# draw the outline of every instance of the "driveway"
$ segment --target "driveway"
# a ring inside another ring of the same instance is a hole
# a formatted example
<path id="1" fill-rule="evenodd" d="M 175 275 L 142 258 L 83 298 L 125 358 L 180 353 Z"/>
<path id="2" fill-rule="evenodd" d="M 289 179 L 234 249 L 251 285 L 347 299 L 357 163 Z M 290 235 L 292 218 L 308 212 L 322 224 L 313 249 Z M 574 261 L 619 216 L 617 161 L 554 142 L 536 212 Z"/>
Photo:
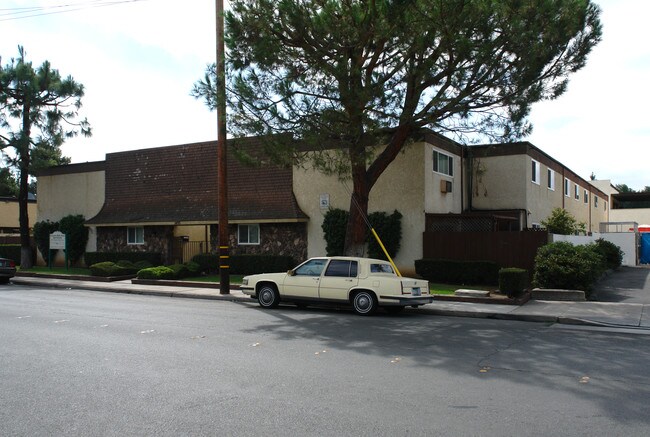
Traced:
<path id="1" fill-rule="evenodd" d="M 644 266 L 639 267 L 622 267 L 610 274 L 595 285 L 593 294 L 590 300 L 602 302 L 620 302 L 629 303 L 650 304 L 650 267 Z"/>

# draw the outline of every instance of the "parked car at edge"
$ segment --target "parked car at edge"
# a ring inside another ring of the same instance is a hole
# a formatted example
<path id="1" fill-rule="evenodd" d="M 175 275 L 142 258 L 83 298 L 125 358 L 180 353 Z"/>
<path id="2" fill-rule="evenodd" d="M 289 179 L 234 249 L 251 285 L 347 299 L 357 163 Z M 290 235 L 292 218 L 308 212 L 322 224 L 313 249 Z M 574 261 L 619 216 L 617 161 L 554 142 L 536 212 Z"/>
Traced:
<path id="1" fill-rule="evenodd" d="M 310 259 L 285 273 L 269 273 L 245 276 L 241 288 L 243 293 L 257 299 L 262 308 L 273 308 L 283 301 L 300 305 L 317 304 L 340 304 L 351 305 L 356 313 L 362 315 L 371 315 L 381 306 L 391 313 L 397 313 L 407 306 L 415 307 L 432 302 L 433 297 L 429 295 L 429 286 L 427 280 L 399 277 L 389 262 L 375 259 L 350 257 L 319 257 Z"/>
<path id="2" fill-rule="evenodd" d="M 0 284 L 7 284 L 11 278 L 16 274 L 16 268 L 15 263 L 13 260 L 5 258 L 0 258 Z"/>

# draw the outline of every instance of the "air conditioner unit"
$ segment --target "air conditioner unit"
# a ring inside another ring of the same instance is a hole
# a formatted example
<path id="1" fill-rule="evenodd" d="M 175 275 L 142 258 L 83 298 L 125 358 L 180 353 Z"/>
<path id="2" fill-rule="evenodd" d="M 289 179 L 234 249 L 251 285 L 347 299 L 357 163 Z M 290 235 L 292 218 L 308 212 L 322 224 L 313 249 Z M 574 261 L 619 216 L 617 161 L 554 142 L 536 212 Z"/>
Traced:
<path id="1" fill-rule="evenodd" d="M 441 193 L 448 193 L 452 192 L 452 183 L 451 181 L 441 180 L 440 183 L 440 189 Z"/>

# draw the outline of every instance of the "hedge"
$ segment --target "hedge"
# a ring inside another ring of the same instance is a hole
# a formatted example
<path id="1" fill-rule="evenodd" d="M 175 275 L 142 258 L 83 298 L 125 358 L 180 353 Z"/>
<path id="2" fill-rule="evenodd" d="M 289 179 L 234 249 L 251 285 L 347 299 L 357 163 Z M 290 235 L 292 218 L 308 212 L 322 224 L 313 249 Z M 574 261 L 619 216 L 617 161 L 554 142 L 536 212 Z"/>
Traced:
<path id="1" fill-rule="evenodd" d="M 84 257 L 86 266 L 90 266 L 102 262 L 110 262 L 117 263 L 118 261 L 125 260 L 135 263 L 142 261 L 146 261 L 152 265 L 162 265 L 162 254 L 154 252 L 85 252 Z"/>
<path id="2" fill-rule="evenodd" d="M 175 279 L 174 270 L 168 267 L 162 266 L 158 266 L 140 270 L 138 273 L 138 279 L 144 279 L 163 280 L 161 279 L 171 280 Z"/>
<path id="3" fill-rule="evenodd" d="M 292 256 L 269 255 L 231 255 L 229 259 L 230 273 L 242 275 L 286 271 L 292 268 L 296 265 L 295 261 Z M 200 254 L 192 257 L 192 262 L 198 264 L 203 272 L 218 272 L 219 268 L 219 254 Z"/>
<path id="4" fill-rule="evenodd" d="M 137 271 L 132 265 L 126 264 L 122 261 L 118 264 L 111 262 L 102 262 L 94 264 L 89 267 L 91 271 L 92 276 L 106 277 L 134 275 Z"/>
<path id="5" fill-rule="evenodd" d="M 594 244 L 586 245 L 576 245 L 566 242 L 554 242 L 539 248 L 535 259 L 535 268 L 533 278 L 533 285 L 540 288 L 561 289 L 573 289 L 585 291 L 588 298 L 594 284 L 606 269 L 605 261 Z"/>
<path id="6" fill-rule="evenodd" d="M 517 268 L 504 268 L 499 270 L 499 290 L 510 297 L 515 297 L 521 294 L 528 286 L 528 270 Z"/>
<path id="7" fill-rule="evenodd" d="M 498 285 L 498 277 L 499 267 L 496 263 L 487 261 L 465 261 L 434 259 L 422 259 L 414 261 L 417 274 L 430 282 L 456 284 L 475 285 Z"/>

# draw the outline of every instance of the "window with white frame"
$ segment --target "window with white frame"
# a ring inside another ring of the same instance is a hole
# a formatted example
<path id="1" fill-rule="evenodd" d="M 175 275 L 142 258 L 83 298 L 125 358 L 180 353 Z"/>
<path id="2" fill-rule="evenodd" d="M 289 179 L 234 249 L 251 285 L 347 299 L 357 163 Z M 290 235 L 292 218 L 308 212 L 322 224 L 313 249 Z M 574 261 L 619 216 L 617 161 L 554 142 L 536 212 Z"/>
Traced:
<path id="1" fill-rule="evenodd" d="M 547 169 L 547 185 L 548 189 L 554 191 L 555 189 L 555 173 L 552 169 Z"/>
<path id="2" fill-rule="evenodd" d="M 241 245 L 260 245 L 260 229 L 259 224 L 239 224 L 238 227 L 238 243 Z"/>
<path id="3" fill-rule="evenodd" d="M 588 194 L 587 190 L 584 190 L 583 200 L 585 204 L 587 204 L 589 200 L 589 192 Z"/>
<path id="4" fill-rule="evenodd" d="M 598 201 L 599 197 L 598 196 L 594 196 L 594 208 L 597 208 L 598 206 Z"/>
<path id="5" fill-rule="evenodd" d="M 564 181 L 564 194 L 566 197 L 570 197 L 570 183 L 569 179 L 565 178 Z"/>
<path id="6" fill-rule="evenodd" d="M 140 245 L 144 244 L 144 227 L 127 227 L 127 245 Z"/>
<path id="7" fill-rule="evenodd" d="M 574 196 L 575 200 L 580 200 L 579 186 L 576 184 L 574 187 Z"/>
<path id="8" fill-rule="evenodd" d="M 539 162 L 535 160 L 531 160 L 532 164 L 532 182 L 538 184 L 539 186 L 540 182 L 540 164 Z"/>
<path id="9" fill-rule="evenodd" d="M 434 150 L 433 153 L 433 171 L 439 173 L 449 176 L 453 177 L 453 157 Z"/>

